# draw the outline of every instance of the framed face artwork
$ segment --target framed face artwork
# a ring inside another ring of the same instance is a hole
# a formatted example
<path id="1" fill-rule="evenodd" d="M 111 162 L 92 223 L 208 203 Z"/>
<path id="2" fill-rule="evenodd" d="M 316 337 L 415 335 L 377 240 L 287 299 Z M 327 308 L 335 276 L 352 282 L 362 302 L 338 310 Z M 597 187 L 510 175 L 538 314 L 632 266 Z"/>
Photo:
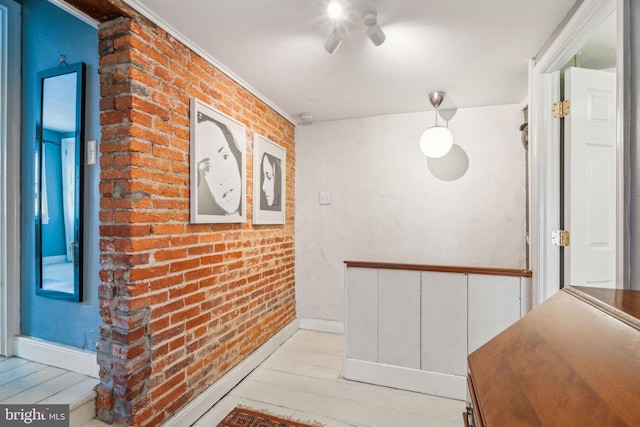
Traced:
<path id="1" fill-rule="evenodd" d="M 195 98 L 190 99 L 190 217 L 192 223 L 241 223 L 246 221 L 246 127 L 242 124 Z"/>
<path id="2" fill-rule="evenodd" d="M 285 224 L 286 186 L 286 149 L 259 134 L 255 134 L 254 143 L 253 178 L 253 224 Z"/>

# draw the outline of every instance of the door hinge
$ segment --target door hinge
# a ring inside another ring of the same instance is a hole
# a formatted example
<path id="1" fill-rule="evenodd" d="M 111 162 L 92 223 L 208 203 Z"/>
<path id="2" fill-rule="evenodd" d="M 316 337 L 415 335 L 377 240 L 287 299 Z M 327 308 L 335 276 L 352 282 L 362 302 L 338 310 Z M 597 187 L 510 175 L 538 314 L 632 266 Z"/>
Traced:
<path id="1" fill-rule="evenodd" d="M 570 101 L 568 100 L 564 100 L 566 101 L 561 101 L 557 102 L 552 105 L 552 114 L 554 118 L 564 118 L 569 115 L 570 111 Z"/>
<path id="2" fill-rule="evenodd" d="M 568 230 L 553 230 L 552 233 L 552 243 L 554 246 L 565 247 L 570 245 L 570 234 Z"/>

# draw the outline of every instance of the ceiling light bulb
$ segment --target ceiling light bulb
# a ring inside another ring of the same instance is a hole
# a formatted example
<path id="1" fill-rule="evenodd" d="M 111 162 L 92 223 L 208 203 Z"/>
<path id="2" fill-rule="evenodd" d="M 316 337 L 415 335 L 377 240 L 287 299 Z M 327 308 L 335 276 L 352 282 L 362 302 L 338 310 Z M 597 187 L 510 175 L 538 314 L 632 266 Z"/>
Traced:
<path id="1" fill-rule="evenodd" d="M 339 19 L 342 15 L 342 7 L 339 1 L 335 0 L 332 0 L 329 4 L 327 8 L 327 13 L 330 19 L 335 20 L 335 19 Z"/>
<path id="2" fill-rule="evenodd" d="M 453 145 L 453 137 L 451 132 L 446 128 L 442 126 L 433 126 L 425 131 L 421 136 L 419 145 L 421 150 L 427 157 L 434 158 L 440 158 L 447 154 L 451 149 Z"/>

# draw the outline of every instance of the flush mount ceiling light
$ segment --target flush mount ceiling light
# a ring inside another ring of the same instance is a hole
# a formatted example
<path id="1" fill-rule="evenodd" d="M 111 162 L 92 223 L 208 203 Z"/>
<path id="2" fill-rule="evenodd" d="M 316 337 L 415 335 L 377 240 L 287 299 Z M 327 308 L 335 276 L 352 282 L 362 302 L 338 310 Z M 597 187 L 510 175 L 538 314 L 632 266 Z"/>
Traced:
<path id="1" fill-rule="evenodd" d="M 453 145 L 453 138 L 451 133 L 448 128 L 438 125 L 438 109 L 444 99 L 445 93 L 441 91 L 436 91 L 429 94 L 429 99 L 432 106 L 435 108 L 436 125 L 428 129 L 423 133 L 420 139 L 420 149 L 427 157 L 434 158 L 440 158 L 447 154 L 451 149 Z"/>
<path id="2" fill-rule="evenodd" d="M 356 2 L 347 11 L 339 0 L 332 0 L 327 7 L 327 16 L 332 20 L 331 30 L 324 45 L 325 49 L 332 55 L 342 43 L 346 29 L 351 31 L 355 25 L 354 19 L 362 17 L 362 22 L 366 28 L 366 34 L 375 46 L 379 46 L 385 41 L 386 36 L 380 27 L 377 22 L 377 12 L 371 8 L 371 3 L 367 2 L 366 8 L 364 8 Z"/>

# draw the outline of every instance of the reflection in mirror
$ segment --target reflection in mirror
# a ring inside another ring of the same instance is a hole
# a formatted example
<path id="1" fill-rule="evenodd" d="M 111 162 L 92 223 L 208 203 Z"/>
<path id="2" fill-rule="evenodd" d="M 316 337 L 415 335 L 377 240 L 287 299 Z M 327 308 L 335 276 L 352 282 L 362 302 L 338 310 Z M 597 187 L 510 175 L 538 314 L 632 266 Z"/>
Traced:
<path id="1" fill-rule="evenodd" d="M 38 131 L 38 147 L 39 157 L 38 174 L 39 190 L 36 202 L 39 214 L 36 221 L 38 265 L 40 274 L 36 289 L 37 294 L 56 298 L 80 301 L 82 296 L 81 277 L 82 258 L 81 211 L 82 177 L 82 156 L 84 96 L 85 65 L 81 63 L 48 70 L 38 73 L 39 84 L 40 116 Z"/>

